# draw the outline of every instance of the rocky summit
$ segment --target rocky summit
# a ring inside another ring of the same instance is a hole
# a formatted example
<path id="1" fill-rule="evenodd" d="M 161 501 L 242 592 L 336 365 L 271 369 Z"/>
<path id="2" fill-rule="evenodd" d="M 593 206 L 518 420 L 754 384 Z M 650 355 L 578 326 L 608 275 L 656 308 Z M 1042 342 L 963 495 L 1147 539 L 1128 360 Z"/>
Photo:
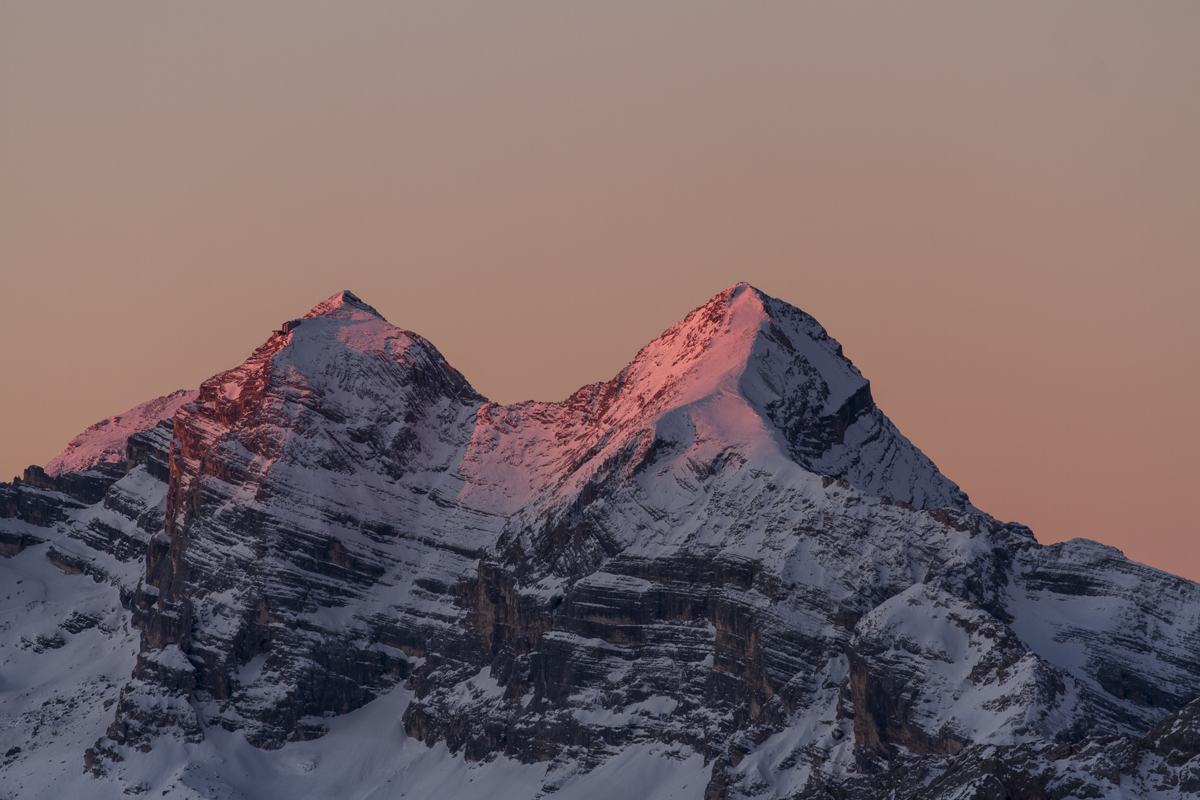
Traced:
<path id="1" fill-rule="evenodd" d="M 869 383 L 814 318 L 743 283 L 719 294 L 644 348 L 620 374 L 557 403 L 491 404 L 421 336 L 396 327 L 346 291 L 282 326 L 239 367 L 90 427 L 49 463 L 0 488 L 0 798 L 122 797 L 223 798 L 909 798 L 1181 798 L 1200 791 L 1200 587 L 1085 539 L 1043 547 L 1027 528 L 983 513 L 875 405 Z"/>

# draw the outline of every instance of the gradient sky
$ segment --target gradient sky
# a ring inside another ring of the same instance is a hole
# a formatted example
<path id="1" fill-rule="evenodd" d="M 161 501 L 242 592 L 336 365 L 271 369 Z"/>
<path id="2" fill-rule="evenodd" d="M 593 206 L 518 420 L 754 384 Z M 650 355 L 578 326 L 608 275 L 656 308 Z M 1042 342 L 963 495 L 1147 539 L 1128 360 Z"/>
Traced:
<path id="1" fill-rule="evenodd" d="M 279 323 L 348 287 L 398 324 L 424 334 L 489 398 L 559 400 L 584 383 L 611 378 L 650 339 L 721 289 L 743 279 L 816 315 L 870 380 L 879 406 L 985 511 L 1029 524 L 1043 543 L 1083 536 L 1110 543 L 1135 559 L 1200 580 L 1200 420 L 1200 3 L 810 3 L 780 2 L 78 3 L 7 1 L 0 10 L 0 476 L 46 461 L 90 423 L 240 363 Z"/>

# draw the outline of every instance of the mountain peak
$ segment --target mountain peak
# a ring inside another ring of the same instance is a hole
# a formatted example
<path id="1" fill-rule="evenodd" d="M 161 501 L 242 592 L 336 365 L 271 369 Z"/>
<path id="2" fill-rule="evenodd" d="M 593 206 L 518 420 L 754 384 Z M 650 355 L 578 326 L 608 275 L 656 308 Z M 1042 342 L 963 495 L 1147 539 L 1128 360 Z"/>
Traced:
<path id="1" fill-rule="evenodd" d="M 350 320 L 364 320 L 373 318 L 386 321 L 378 311 L 363 301 L 353 293 L 346 290 L 337 293 L 315 306 L 305 315 L 303 319 L 326 318 Z"/>
<path id="2" fill-rule="evenodd" d="M 714 388 L 707 385 L 728 375 L 737 380 L 752 362 L 803 359 L 827 386 L 826 398 L 835 408 L 866 383 L 861 375 L 842 354 L 840 347 L 813 318 L 799 309 L 769 296 L 746 282 L 741 282 L 715 295 L 643 348 L 625 371 L 622 383 L 638 382 L 644 390 L 657 383 L 680 385 L 680 381 L 700 379 L 706 386 L 706 392 Z M 772 356 L 770 345 L 777 345 Z"/>
<path id="3" fill-rule="evenodd" d="M 479 397 L 460 374 L 450 366 L 432 344 L 419 335 L 392 325 L 377 310 L 346 289 L 314 306 L 304 317 L 287 321 L 241 365 L 206 380 L 200 388 L 201 406 L 217 408 L 222 425 L 233 425 L 247 413 L 258 413 L 271 392 L 294 401 L 293 394 L 316 398 L 328 409 L 340 403 L 353 405 L 370 395 L 372 405 L 388 406 L 397 402 L 395 392 L 414 380 L 436 400 L 451 397 L 474 403 Z M 267 422 L 284 432 L 289 426 L 271 417 Z M 339 378 L 331 383 L 327 376 L 336 373 Z"/>
<path id="4" fill-rule="evenodd" d="M 747 282 L 742 281 L 731 287 L 721 294 L 728 294 L 731 299 L 740 296 L 744 291 L 748 290 L 760 296 L 764 296 L 762 292 Z"/>
<path id="5" fill-rule="evenodd" d="M 642 397 L 635 407 L 667 409 L 710 405 L 714 398 L 737 394 L 756 416 L 776 431 L 792 459 L 809 471 L 840 478 L 867 493 L 900 499 L 922 508 L 968 508 L 969 498 L 891 424 L 873 402 L 869 383 L 814 317 L 743 282 L 720 292 L 644 348 L 617 381 Z M 716 428 L 727 428 L 740 415 L 728 409 L 712 422 Z M 744 432 L 728 429 L 719 435 L 732 443 Z"/>
<path id="6" fill-rule="evenodd" d="M 629 453 L 653 453 L 656 475 L 663 475 L 671 457 L 686 472 L 693 464 L 712 461 L 716 453 L 737 452 L 763 467 L 787 461 L 812 474 L 843 480 L 864 493 L 900 500 L 920 509 L 968 508 L 968 497 L 898 431 L 873 402 L 869 382 L 843 353 L 841 347 L 812 316 L 743 282 L 721 291 L 640 350 L 632 362 L 611 381 L 586 386 L 562 403 L 488 407 L 485 418 L 500 421 L 477 438 L 482 447 L 469 469 L 483 469 L 491 451 L 524 453 L 511 467 L 511 485 L 528 485 L 531 490 L 506 493 L 510 511 L 558 480 L 546 506 L 565 507 L 587 492 L 585 483 L 607 480 L 605 471 L 623 464 L 636 472 L 643 464 Z M 532 454 L 539 446 L 547 480 L 530 479 Z M 570 463 L 569 480 L 561 480 L 560 466 Z M 529 424 L 522 428 L 521 415 L 528 412 Z"/>

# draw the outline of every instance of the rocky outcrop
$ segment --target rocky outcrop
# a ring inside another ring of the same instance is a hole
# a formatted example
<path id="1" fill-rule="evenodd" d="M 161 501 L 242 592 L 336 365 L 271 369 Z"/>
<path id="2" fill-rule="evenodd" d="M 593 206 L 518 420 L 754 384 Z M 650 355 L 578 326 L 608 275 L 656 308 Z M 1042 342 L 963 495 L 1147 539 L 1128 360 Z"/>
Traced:
<path id="1" fill-rule="evenodd" d="M 20 479 L 15 479 L 11 484 L 0 483 L 0 519 L 9 519 L 37 528 L 48 528 L 60 521 L 65 520 L 69 511 L 81 508 L 81 504 L 55 490 L 27 483 Z"/>
<path id="2" fill-rule="evenodd" d="M 1190 797 L 1200 791 L 1200 706 L 1200 699 L 1165 716 L 1153 730 L 1140 737 L 1130 735 L 1091 737 L 1063 744 L 1028 743 L 1019 745 L 973 745 L 945 759 L 907 759 L 888 772 L 817 779 L 796 797 L 815 800 L 832 797 L 861 800 L 885 796 L 914 800 L 966 797 L 993 798 L 1029 798 L 1039 800 L 1071 800 L 1075 798 Z"/>

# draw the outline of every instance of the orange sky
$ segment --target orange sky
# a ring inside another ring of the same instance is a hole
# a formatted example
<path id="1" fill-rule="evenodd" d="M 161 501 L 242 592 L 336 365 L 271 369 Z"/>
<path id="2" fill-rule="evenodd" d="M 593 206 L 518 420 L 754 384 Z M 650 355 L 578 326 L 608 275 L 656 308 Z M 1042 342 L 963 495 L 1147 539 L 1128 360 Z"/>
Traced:
<path id="1" fill-rule="evenodd" d="M 743 279 L 816 315 L 872 382 L 875 399 L 904 432 L 991 514 L 1028 523 L 1044 543 L 1084 535 L 1122 548 L 1130 557 L 1200 580 L 1200 513 L 1192 507 L 1200 474 L 1200 4 L 1189 2 L 980 4 L 606 3 L 57 3 L 41 0 L 0 4 L 0 476 L 46 461 L 89 423 L 237 364 L 280 323 L 344 287 L 433 341 L 481 392 L 496 400 L 560 399 L 583 383 L 610 378 L 650 339 L 716 292 Z"/>

